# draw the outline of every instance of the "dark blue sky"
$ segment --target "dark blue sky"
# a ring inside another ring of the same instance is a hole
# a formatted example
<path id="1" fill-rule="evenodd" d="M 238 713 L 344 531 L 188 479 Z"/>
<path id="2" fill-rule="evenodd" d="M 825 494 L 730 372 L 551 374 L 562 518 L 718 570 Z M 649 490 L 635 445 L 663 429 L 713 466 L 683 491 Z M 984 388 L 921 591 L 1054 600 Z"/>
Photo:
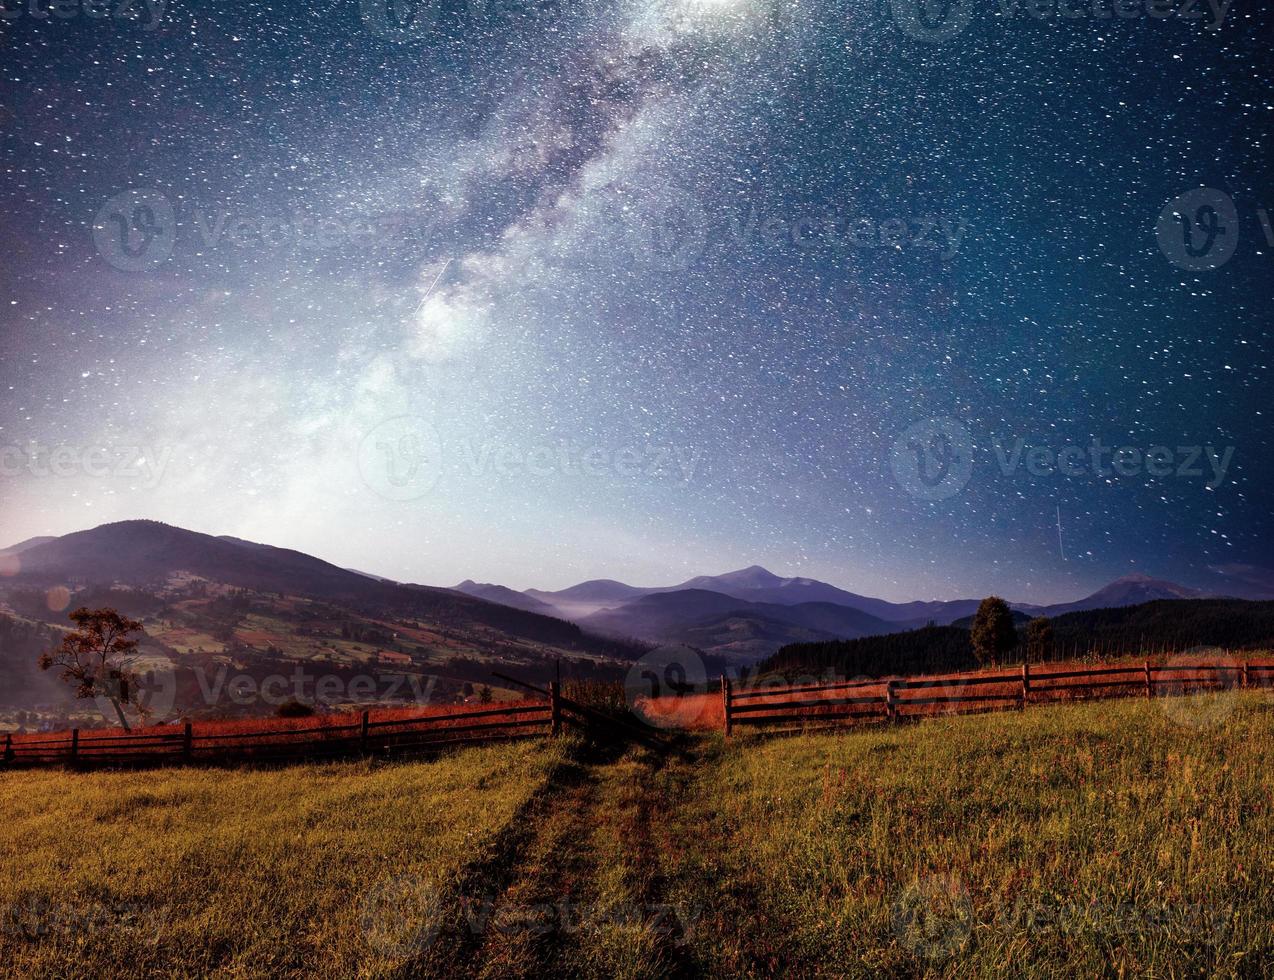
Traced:
<path id="1" fill-rule="evenodd" d="M 552 588 L 597 575 L 655 584 L 754 563 L 894 599 L 1001 594 L 1035 602 L 1073 598 L 1120 574 L 1143 572 L 1229 592 L 1273 591 L 1271 368 L 1268 144 L 1274 110 L 1266 67 L 1270 17 L 1244 1 L 1150 17 L 1144 4 L 1111 17 L 1105 0 L 1067 1 L 1075 17 L 1038 19 L 1025 4 L 969 3 L 917 12 L 907 1 L 778 5 L 752 0 L 422 6 L 408 28 L 381 1 L 136 8 L 142 15 L 39 17 L 11 0 L 1 27 L 4 292 L 0 316 L 0 516 L 8 540 L 138 516 L 300 548 L 346 564 L 435 585 L 469 578 Z"/>

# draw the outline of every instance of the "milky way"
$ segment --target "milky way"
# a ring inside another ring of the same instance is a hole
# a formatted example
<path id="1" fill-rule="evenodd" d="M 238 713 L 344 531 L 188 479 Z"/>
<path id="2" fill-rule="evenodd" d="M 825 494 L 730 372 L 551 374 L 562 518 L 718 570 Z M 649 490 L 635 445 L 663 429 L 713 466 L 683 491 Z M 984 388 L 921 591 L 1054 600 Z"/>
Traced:
<path id="1" fill-rule="evenodd" d="M 595 575 L 658 583 L 755 562 L 896 600 L 1000 593 L 1034 602 L 1072 598 L 1121 573 L 1145 572 L 1242 595 L 1272 589 L 1270 239 L 1268 16 L 1253 4 L 1064 2 L 935 4 L 702 0 L 616 4 L 506 0 L 432 7 L 379 0 L 223 6 L 67 3 L 60 18 L 9 0 L 1 26 L 4 289 L 0 328 L 1 544 L 137 516 L 279 544 L 398 578 L 448 585 L 463 578 L 552 588 Z"/>

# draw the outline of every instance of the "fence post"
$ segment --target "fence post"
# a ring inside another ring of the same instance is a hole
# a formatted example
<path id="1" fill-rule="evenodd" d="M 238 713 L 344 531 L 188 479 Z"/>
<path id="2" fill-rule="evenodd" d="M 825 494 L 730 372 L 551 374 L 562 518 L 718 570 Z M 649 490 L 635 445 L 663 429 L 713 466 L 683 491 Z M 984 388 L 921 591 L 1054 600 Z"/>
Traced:
<path id="1" fill-rule="evenodd" d="M 79 735 L 79 728 L 74 728 L 71 733 L 70 759 L 73 765 L 78 760 Z"/>
<path id="2" fill-rule="evenodd" d="M 14 758 L 14 754 L 12 746 L 12 734 L 7 732 L 5 739 L 5 746 L 3 756 L 3 761 L 7 764 L 12 762 Z"/>
<path id="3" fill-rule="evenodd" d="M 193 726 L 191 722 L 187 721 L 184 726 L 183 739 L 183 758 L 188 762 L 192 760 L 193 756 Z"/>
<path id="4" fill-rule="evenodd" d="M 895 689 L 895 680 L 892 679 L 887 682 L 886 691 L 886 696 L 887 718 L 892 723 L 897 721 L 898 717 L 898 710 Z"/>
<path id="5" fill-rule="evenodd" d="M 1243 661 L 1241 673 L 1241 687 L 1247 689 L 1250 685 L 1250 661 Z"/>
<path id="6" fill-rule="evenodd" d="M 362 751 L 365 755 L 368 751 L 369 741 L 369 730 L 370 714 L 368 710 L 364 710 L 361 717 L 360 736 L 360 742 Z"/>
<path id="7" fill-rule="evenodd" d="M 551 734 L 555 736 L 559 734 L 561 729 L 561 711 L 560 682 L 555 680 L 550 683 L 550 728 Z"/>
<path id="8" fill-rule="evenodd" d="M 723 715 L 723 730 L 726 737 L 731 737 L 733 727 L 731 703 L 732 695 L 732 686 L 730 681 L 724 673 L 721 677 L 721 691 Z"/>
<path id="9" fill-rule="evenodd" d="M 1147 700 L 1153 697 L 1153 690 L 1150 661 L 1147 659 L 1144 664 L 1145 690 Z"/>
<path id="10" fill-rule="evenodd" d="M 1021 707 L 1023 711 L 1028 704 L 1030 689 L 1029 664 L 1024 662 L 1022 666 Z"/>

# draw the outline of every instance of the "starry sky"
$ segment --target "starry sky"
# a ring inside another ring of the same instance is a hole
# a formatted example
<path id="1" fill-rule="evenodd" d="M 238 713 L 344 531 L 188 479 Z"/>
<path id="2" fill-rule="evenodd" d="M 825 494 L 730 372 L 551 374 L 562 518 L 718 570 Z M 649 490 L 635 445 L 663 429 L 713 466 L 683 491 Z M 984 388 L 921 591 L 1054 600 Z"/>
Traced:
<path id="1" fill-rule="evenodd" d="M 1037 17 L 1024 1 L 838 0 L 315 0 L 309 3 L 70 3 L 62 17 L 38 16 L 47 0 L 7 0 L 0 26 L 0 448 L 0 545 L 138 516 L 278 544 L 403 580 L 449 585 L 464 578 L 554 589 L 594 576 L 657 585 L 755 563 L 893 600 L 998 594 L 1037 603 L 1073 599 L 1122 574 L 1144 573 L 1233 594 L 1274 594 L 1271 282 L 1269 143 L 1274 111 L 1265 56 L 1271 17 L 1252 0 L 1116 18 L 1104 0 L 1068 0 L 1077 17 Z M 1093 443 L 1129 449 L 1122 472 L 1090 454 Z M 1038 462 L 1075 446 L 1068 471 Z"/>

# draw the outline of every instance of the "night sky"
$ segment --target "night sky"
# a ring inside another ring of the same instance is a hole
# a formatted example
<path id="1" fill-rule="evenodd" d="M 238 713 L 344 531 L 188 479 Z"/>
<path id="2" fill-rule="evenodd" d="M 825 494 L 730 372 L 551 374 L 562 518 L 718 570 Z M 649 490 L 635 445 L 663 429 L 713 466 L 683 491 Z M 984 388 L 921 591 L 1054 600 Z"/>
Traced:
<path id="1" fill-rule="evenodd" d="M 1271 17 L 1252 0 L 1151 15 L 1112 16 L 1107 0 L 1065 0 L 1077 17 L 1040 19 L 1026 0 L 932 4 L 742 0 L 593 3 L 508 0 L 431 7 L 385 1 L 68 6 L 62 20 L 9 0 L 0 27 L 0 283 L 0 545 L 138 516 L 283 545 L 396 578 L 448 586 L 464 578 L 551 589 L 596 576 L 657 585 L 755 563 L 892 599 L 1002 595 L 1037 602 L 1069 600 L 1134 571 L 1236 594 L 1274 593 L 1271 281 L 1269 145 L 1274 103 L 1267 69 Z M 1067 473 L 1043 462 L 1072 447 Z"/>

